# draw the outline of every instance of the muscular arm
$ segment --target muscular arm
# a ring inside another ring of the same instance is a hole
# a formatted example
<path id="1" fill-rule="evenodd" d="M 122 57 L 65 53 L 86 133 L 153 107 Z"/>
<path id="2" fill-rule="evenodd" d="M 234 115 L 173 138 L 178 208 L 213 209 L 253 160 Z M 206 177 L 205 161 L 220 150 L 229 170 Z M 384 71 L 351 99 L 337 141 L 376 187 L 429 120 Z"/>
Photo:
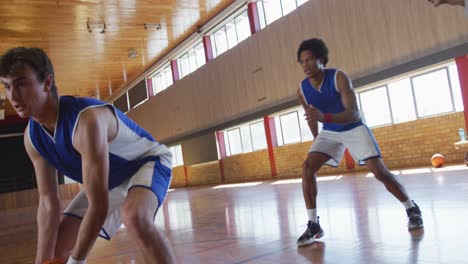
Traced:
<path id="1" fill-rule="evenodd" d="M 313 120 L 309 119 L 311 120 L 307 120 L 308 125 L 315 139 L 317 137 L 318 133 L 318 125 L 317 120 Z M 305 111 L 307 111 L 309 107 L 306 103 L 303 96 L 301 91 L 300 88 L 297 91 L 297 95 L 298 99 L 303 107 Z"/>
<path id="2" fill-rule="evenodd" d="M 39 203 L 37 217 L 38 235 L 37 250 L 35 264 L 42 264 L 44 260 L 52 259 L 54 255 L 54 251 L 57 239 L 60 219 L 60 206 L 58 190 L 57 173 L 56 169 L 51 166 L 34 148 L 31 144 L 29 136 L 29 125 L 26 129 L 24 136 L 24 142 L 25 148 L 34 166 L 37 181 L 39 196 Z"/>
<path id="3" fill-rule="evenodd" d="M 345 109 L 346 110 L 342 112 L 337 114 L 332 114 L 332 123 L 352 123 L 356 122 L 360 120 L 360 115 L 359 110 L 357 106 L 356 96 L 353 89 L 351 81 L 348 76 L 344 73 L 338 70 L 336 78 L 336 84 L 337 88 L 341 95 L 342 102 Z"/>
<path id="4" fill-rule="evenodd" d="M 76 243 L 72 253 L 73 258 L 79 260 L 85 260 L 98 235 L 107 215 L 108 209 L 108 185 L 109 163 L 109 148 L 108 144 L 109 134 L 109 124 L 114 119 L 110 109 L 103 107 L 88 110 L 82 113 L 75 132 L 73 143 L 76 150 L 81 154 L 82 160 L 82 164 L 83 186 L 88 199 L 89 206 L 85 216 L 80 227 Z"/>

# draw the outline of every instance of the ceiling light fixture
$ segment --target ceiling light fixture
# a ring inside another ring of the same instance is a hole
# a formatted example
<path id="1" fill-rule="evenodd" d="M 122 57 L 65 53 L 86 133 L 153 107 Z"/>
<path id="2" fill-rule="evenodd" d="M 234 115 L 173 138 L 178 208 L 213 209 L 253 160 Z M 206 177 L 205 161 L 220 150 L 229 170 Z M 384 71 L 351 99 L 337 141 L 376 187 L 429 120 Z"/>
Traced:
<path id="1" fill-rule="evenodd" d="M 89 33 L 92 33 L 94 29 L 95 30 L 98 30 L 100 34 L 104 34 L 106 31 L 106 24 L 103 18 L 101 17 L 99 21 L 95 22 L 96 21 L 90 21 L 90 20 L 88 17 L 87 24 L 87 28 Z"/>
<path id="2" fill-rule="evenodd" d="M 136 58 L 138 57 L 138 53 L 136 49 L 132 48 L 129 48 L 128 51 L 128 57 L 131 58 Z"/>
<path id="3" fill-rule="evenodd" d="M 144 26 L 144 28 L 145 30 L 150 29 L 160 30 L 162 29 L 162 25 L 160 24 L 145 23 Z"/>

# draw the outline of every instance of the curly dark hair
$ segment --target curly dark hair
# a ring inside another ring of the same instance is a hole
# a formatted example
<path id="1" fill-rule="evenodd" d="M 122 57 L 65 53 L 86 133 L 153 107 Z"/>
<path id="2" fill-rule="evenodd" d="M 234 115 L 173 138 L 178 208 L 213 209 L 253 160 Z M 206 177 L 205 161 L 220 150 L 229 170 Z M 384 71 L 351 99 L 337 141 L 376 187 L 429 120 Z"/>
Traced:
<path id="1" fill-rule="evenodd" d="M 303 51 L 308 50 L 312 52 L 317 58 L 322 59 L 323 59 L 323 63 L 325 67 L 328 62 L 328 49 L 326 45 L 323 40 L 316 38 L 312 38 L 310 39 L 304 40 L 300 45 L 297 52 L 297 57 L 298 63 L 300 60 L 300 55 Z"/>
<path id="2" fill-rule="evenodd" d="M 0 76 L 5 77 L 13 74 L 17 71 L 24 68 L 27 64 L 36 74 L 38 81 L 44 82 L 49 74 L 53 76 L 54 80 L 52 84 L 51 90 L 53 95 L 57 97 L 58 95 L 57 88 L 55 84 L 55 79 L 53 67 L 50 59 L 47 54 L 43 50 L 38 48 L 17 47 L 9 50 L 4 53 L 0 58 Z"/>

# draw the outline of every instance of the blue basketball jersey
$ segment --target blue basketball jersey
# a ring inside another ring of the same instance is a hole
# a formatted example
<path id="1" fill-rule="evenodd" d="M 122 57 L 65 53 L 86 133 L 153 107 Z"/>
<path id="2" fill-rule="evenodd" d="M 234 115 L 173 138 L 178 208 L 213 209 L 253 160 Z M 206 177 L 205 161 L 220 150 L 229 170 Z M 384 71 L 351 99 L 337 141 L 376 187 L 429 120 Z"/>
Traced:
<path id="1" fill-rule="evenodd" d="M 337 114 L 345 111 L 341 98 L 341 95 L 338 91 L 336 84 L 336 75 L 338 71 L 337 69 L 325 69 L 324 71 L 325 77 L 319 90 L 313 87 L 308 78 L 306 78 L 302 81 L 300 89 L 307 105 L 312 105 L 323 113 Z M 363 124 L 360 119 L 358 122 L 346 124 L 328 123 L 323 123 L 323 129 L 337 132 L 350 130 Z"/>
<path id="2" fill-rule="evenodd" d="M 45 159 L 61 173 L 74 180 L 81 183 L 83 182 L 82 173 L 82 165 L 81 156 L 72 144 L 74 134 L 80 115 L 87 109 L 98 107 L 109 107 L 114 113 L 118 122 L 118 130 L 116 138 L 109 143 L 109 189 L 116 187 L 136 173 L 141 166 L 150 161 L 160 160 L 161 164 L 169 168 L 173 167 L 171 165 L 172 156 L 167 147 L 159 143 L 148 133 L 126 116 L 119 110 L 111 105 L 95 99 L 89 98 L 78 98 L 70 96 L 61 96 L 59 99 L 59 106 L 57 122 L 53 136 L 40 124 L 31 119 L 29 121 L 29 136 L 32 145 L 44 159 Z"/>

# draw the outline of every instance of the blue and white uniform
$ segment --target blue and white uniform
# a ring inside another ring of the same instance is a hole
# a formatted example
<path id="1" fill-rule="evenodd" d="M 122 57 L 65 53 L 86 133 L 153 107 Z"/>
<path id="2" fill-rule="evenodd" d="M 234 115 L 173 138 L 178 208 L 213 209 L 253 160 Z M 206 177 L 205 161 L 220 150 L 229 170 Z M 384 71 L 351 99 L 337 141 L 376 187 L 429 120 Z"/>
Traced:
<path id="1" fill-rule="evenodd" d="M 41 156 L 45 159 L 61 173 L 78 182 L 83 183 L 81 154 L 73 147 L 74 134 L 81 114 L 88 109 L 99 107 L 109 107 L 113 112 L 118 122 L 118 130 L 116 138 L 109 142 L 109 210 L 107 219 L 99 235 L 109 240 L 121 225 L 120 210 L 130 189 L 134 187 L 143 187 L 152 191 L 157 197 L 159 206 L 163 203 L 171 180 L 172 155 L 166 146 L 159 143 L 148 133 L 117 109 L 111 105 L 95 99 L 87 98 L 79 98 L 68 96 L 60 96 L 59 101 L 59 111 L 53 136 L 40 124 L 30 118 L 29 125 L 29 137 L 31 144 Z M 81 218 L 85 215 L 88 205 L 87 199 L 84 190 L 81 190 L 66 209 L 64 214 Z"/>
<path id="2" fill-rule="evenodd" d="M 337 167 L 343 156 L 346 147 L 355 160 L 361 165 L 365 165 L 365 160 L 381 156 L 379 148 L 369 128 L 360 120 L 354 123 L 343 124 L 331 123 L 324 123 L 322 130 L 314 140 L 310 149 L 309 153 L 314 152 L 322 153 L 330 157 L 326 164 L 332 166 Z M 320 87 L 313 87 L 308 78 L 303 79 L 300 87 L 304 100 L 307 105 L 312 105 L 323 113 L 337 114 L 345 111 L 339 91 L 336 85 L 336 78 L 338 71 L 337 69 L 324 69 L 324 79 Z"/>

